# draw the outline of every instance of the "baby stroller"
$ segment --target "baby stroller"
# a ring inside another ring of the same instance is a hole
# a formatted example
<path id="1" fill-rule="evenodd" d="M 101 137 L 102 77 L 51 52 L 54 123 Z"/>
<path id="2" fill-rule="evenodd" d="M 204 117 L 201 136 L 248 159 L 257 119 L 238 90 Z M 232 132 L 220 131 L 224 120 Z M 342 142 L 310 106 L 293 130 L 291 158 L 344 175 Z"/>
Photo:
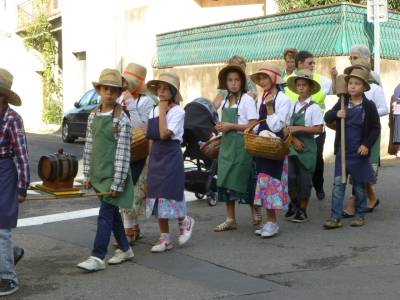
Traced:
<path id="1" fill-rule="evenodd" d="M 185 167 L 185 189 L 191 192 L 194 192 L 196 197 L 200 199 L 206 198 L 210 206 L 215 206 L 217 202 L 217 187 L 216 182 L 217 160 L 210 159 L 203 155 L 199 148 L 201 144 L 209 140 L 214 130 L 214 127 L 218 121 L 218 114 L 212 102 L 204 98 L 197 98 L 185 106 L 184 134 L 183 139 Z"/>

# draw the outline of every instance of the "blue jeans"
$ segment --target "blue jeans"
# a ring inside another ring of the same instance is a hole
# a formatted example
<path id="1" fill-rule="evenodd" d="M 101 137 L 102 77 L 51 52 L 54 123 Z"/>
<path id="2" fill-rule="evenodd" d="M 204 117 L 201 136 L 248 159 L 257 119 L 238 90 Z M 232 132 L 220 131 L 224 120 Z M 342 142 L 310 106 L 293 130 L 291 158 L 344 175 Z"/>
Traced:
<path id="1" fill-rule="evenodd" d="M 334 177 L 334 184 L 332 194 L 331 214 L 331 218 L 336 219 L 341 219 L 343 212 L 343 206 L 344 198 L 345 194 L 346 184 L 343 184 L 341 180 L 341 176 Z M 355 217 L 363 217 L 366 207 L 366 197 L 365 190 L 366 184 L 357 182 L 353 180 L 353 192 L 355 196 L 356 200 L 356 206 Z"/>
<path id="2" fill-rule="evenodd" d="M 94 247 L 92 251 L 92 255 L 101 259 L 104 259 L 106 255 L 111 236 L 112 232 L 121 250 L 125 252 L 125 251 L 129 250 L 129 244 L 125 234 L 124 228 L 121 216 L 118 207 L 108 204 L 102 201 L 101 204 L 98 218 L 97 229 L 96 235 L 94 243 Z"/>
<path id="3" fill-rule="evenodd" d="M 14 263 L 14 257 L 21 255 L 21 248 L 17 246 L 17 244 L 12 240 L 11 235 L 11 229 L 0 229 L 0 279 L 12 280 L 16 284 L 18 284 L 18 281 Z"/>

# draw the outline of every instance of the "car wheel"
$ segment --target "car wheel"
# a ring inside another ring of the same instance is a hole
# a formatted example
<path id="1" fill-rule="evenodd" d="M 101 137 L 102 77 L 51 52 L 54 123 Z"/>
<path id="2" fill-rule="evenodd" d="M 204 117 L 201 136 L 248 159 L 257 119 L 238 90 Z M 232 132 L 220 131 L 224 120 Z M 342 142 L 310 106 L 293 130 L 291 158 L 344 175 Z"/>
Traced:
<path id="1" fill-rule="evenodd" d="M 75 138 L 70 136 L 69 131 L 69 125 L 67 121 L 64 121 L 62 127 L 62 138 L 63 142 L 68 143 L 73 143 L 75 139 Z"/>

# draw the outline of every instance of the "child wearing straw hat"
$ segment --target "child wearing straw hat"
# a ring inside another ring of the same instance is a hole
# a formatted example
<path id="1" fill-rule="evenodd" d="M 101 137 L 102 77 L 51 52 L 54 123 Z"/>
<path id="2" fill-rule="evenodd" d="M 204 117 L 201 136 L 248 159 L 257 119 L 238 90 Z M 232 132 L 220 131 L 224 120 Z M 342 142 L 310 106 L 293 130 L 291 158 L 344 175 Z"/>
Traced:
<path id="1" fill-rule="evenodd" d="M 18 216 L 18 208 L 19 204 L 25 201 L 27 189 L 29 185 L 30 178 L 26 138 L 24 130 L 23 121 L 19 114 L 12 109 L 9 105 L 18 106 L 22 104 L 19 96 L 11 89 L 13 81 L 13 75 L 7 70 L 0 68 L 0 172 L 0 274 L 0 296 L 5 296 L 10 295 L 18 290 L 18 280 L 15 268 L 16 263 L 21 259 L 24 254 L 24 250 L 18 246 L 11 236 L 11 230 L 16 227 Z"/>
<path id="2" fill-rule="evenodd" d="M 370 73 L 367 69 L 354 66 L 345 69 L 347 89 L 348 93 L 344 99 L 345 109 L 341 110 L 340 101 L 330 110 L 325 115 L 325 122 L 330 123 L 336 121 L 336 128 L 340 128 L 340 119 L 345 118 L 345 142 L 346 174 L 350 174 L 352 178 L 353 190 L 356 200 L 356 204 L 355 219 L 351 222 L 351 226 L 356 227 L 363 226 L 365 221 L 364 216 L 366 205 L 366 196 L 365 192 L 366 184 L 370 182 L 374 179 L 374 172 L 370 162 L 370 155 L 371 149 L 378 138 L 381 130 L 379 115 L 375 104 L 367 99 L 364 93 L 370 89 L 368 78 Z M 331 218 L 326 221 L 324 225 L 324 229 L 334 229 L 342 227 L 340 220 L 342 218 L 343 204 L 346 184 L 342 182 L 341 149 L 340 147 L 341 131 L 336 129 L 335 144 L 335 152 L 336 156 L 335 165 L 335 175 L 332 196 Z"/>
<path id="3" fill-rule="evenodd" d="M 119 247 L 116 251 L 114 256 L 108 260 L 108 265 L 119 264 L 133 258 L 134 254 L 125 235 L 123 224 L 119 209 L 132 208 L 133 190 L 130 168 L 130 156 L 131 124 L 129 118 L 120 105 L 116 102 L 122 91 L 122 79 L 119 70 L 105 69 L 101 72 L 99 82 L 93 82 L 94 87 L 101 98 L 101 103 L 89 116 L 83 158 L 84 169 L 83 171 L 85 188 L 93 188 L 99 192 L 111 192 L 111 196 L 100 196 L 101 202 L 97 225 L 97 230 L 91 257 L 76 266 L 87 271 L 96 271 L 105 269 L 105 258 L 111 235 L 113 233 Z"/>
<path id="4" fill-rule="evenodd" d="M 307 221 L 308 217 L 306 211 L 311 193 L 312 185 L 312 179 L 316 164 L 317 147 L 314 136 L 322 133 L 324 122 L 321 108 L 310 97 L 320 91 L 321 87 L 318 82 L 314 80 L 311 71 L 307 70 L 300 70 L 296 75 L 292 76 L 288 79 L 288 88 L 293 92 L 299 95 L 298 100 L 292 104 L 290 115 L 290 125 L 285 130 L 285 135 L 292 134 L 292 143 L 290 147 L 289 160 L 289 172 L 288 176 L 289 186 L 289 193 L 291 201 L 288 211 L 285 216 L 289 220 L 293 222 L 300 223 Z"/>
<path id="5" fill-rule="evenodd" d="M 367 99 L 375 103 L 378 113 L 380 117 L 386 116 L 389 112 L 384 91 L 374 78 L 369 60 L 362 58 L 352 59 L 351 62 L 352 66 L 356 67 L 363 68 L 369 72 L 368 82 L 370 87 L 369 90 L 364 92 Z M 367 203 L 366 212 L 370 213 L 381 203 L 375 192 L 380 162 L 380 135 L 372 147 L 370 153 L 370 159 L 372 166 L 374 170 L 374 180 L 366 185 Z M 349 199 L 347 207 L 344 211 L 343 214 L 344 217 L 349 218 L 354 216 L 355 206 L 355 197 L 353 194 Z"/>
<path id="6" fill-rule="evenodd" d="M 148 92 L 146 88 L 145 79 L 147 71 L 146 68 L 138 64 L 129 63 L 122 74 L 122 79 L 123 83 L 126 87 L 126 91 L 122 93 L 121 105 L 125 106 L 128 111 L 129 111 L 132 129 L 139 127 L 143 128 L 147 128 L 147 126 L 149 115 L 154 105 L 153 101 L 150 97 L 146 95 Z M 138 222 L 138 217 L 144 214 L 145 200 L 146 197 L 145 190 L 147 179 L 147 171 L 148 167 L 146 162 L 146 158 L 131 163 L 132 178 L 134 186 L 134 195 L 132 208 L 122 210 L 126 236 L 130 244 L 132 244 L 139 238 L 141 238 L 140 228 Z"/>
<path id="7" fill-rule="evenodd" d="M 247 89 L 246 84 L 246 76 L 242 68 L 239 65 L 231 64 L 226 66 L 220 71 L 218 76 L 219 82 L 219 89 L 224 89 L 228 91 L 228 96 L 223 100 L 221 112 L 222 110 L 221 122 L 216 125 L 216 130 L 222 133 L 221 144 L 218 159 L 217 181 L 218 191 L 218 201 L 225 202 L 226 206 L 227 216 L 225 221 L 214 228 L 215 233 L 230 230 L 235 230 L 237 227 L 235 217 L 235 201 L 246 199 L 247 202 L 252 203 L 254 198 L 255 181 L 253 184 L 252 157 L 245 151 L 243 135 L 240 134 L 256 122 L 258 118 L 255 101 L 246 93 Z M 216 101 L 214 104 L 218 110 L 221 103 Z"/>
<path id="8" fill-rule="evenodd" d="M 178 219 L 179 227 L 179 236 L 178 241 L 179 245 L 183 245 L 188 242 L 192 235 L 194 223 L 194 219 L 187 215 L 187 209 L 184 197 L 184 167 L 183 156 L 180 145 L 183 140 L 185 111 L 178 104 L 183 100 L 179 90 L 180 83 L 179 77 L 172 73 L 161 73 L 158 78 L 147 83 L 147 87 L 152 94 L 156 95 L 159 99 L 159 106 L 153 109 L 150 113 L 147 132 L 147 137 L 150 141 L 150 147 L 148 177 L 148 190 L 146 202 L 146 215 L 153 215 L 157 217 L 160 230 L 160 238 L 151 249 L 152 252 L 157 253 L 164 252 L 172 249 L 173 247 L 169 229 L 169 219 Z"/>
<path id="9" fill-rule="evenodd" d="M 257 183 L 255 195 L 254 205 L 262 207 L 266 209 L 267 221 L 261 228 L 254 232 L 264 238 L 274 237 L 280 231 L 277 222 L 276 210 L 286 209 L 289 201 L 288 188 L 288 163 L 287 158 L 281 160 L 275 160 L 264 158 L 255 158 L 257 174 Z M 291 104 L 289 97 L 286 96 L 281 85 L 284 83 L 281 77 L 279 68 L 274 64 L 270 63 L 266 63 L 261 66 L 257 72 L 251 75 L 251 79 L 264 90 L 258 106 L 259 116 L 259 120 L 266 120 L 258 126 L 257 133 L 267 130 L 273 133 L 280 138 L 284 137 L 283 129 L 288 125 Z"/>

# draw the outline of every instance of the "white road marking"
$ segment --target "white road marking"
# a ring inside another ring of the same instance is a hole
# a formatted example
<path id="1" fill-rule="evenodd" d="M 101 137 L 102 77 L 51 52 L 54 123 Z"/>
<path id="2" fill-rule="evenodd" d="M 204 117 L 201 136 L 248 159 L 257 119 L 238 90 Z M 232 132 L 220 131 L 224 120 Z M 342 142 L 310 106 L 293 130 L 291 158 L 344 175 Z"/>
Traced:
<path id="1" fill-rule="evenodd" d="M 19 219 L 18 222 L 17 227 L 25 227 L 45 224 L 50 223 L 59 222 L 69 220 L 84 218 L 95 216 L 97 216 L 100 208 L 92 208 L 90 209 L 80 210 L 76 211 L 68 212 L 61 213 L 34 217 Z"/>
<path id="2" fill-rule="evenodd" d="M 70 220 L 85 218 L 90 217 L 97 216 L 100 208 L 90 208 L 92 209 L 87 209 L 75 211 L 61 213 L 32 217 L 20 219 L 18 221 L 17 228 L 25 227 L 34 226 L 50 223 L 60 222 Z M 198 200 L 193 193 L 185 191 L 185 196 L 186 202 L 193 202 Z"/>

